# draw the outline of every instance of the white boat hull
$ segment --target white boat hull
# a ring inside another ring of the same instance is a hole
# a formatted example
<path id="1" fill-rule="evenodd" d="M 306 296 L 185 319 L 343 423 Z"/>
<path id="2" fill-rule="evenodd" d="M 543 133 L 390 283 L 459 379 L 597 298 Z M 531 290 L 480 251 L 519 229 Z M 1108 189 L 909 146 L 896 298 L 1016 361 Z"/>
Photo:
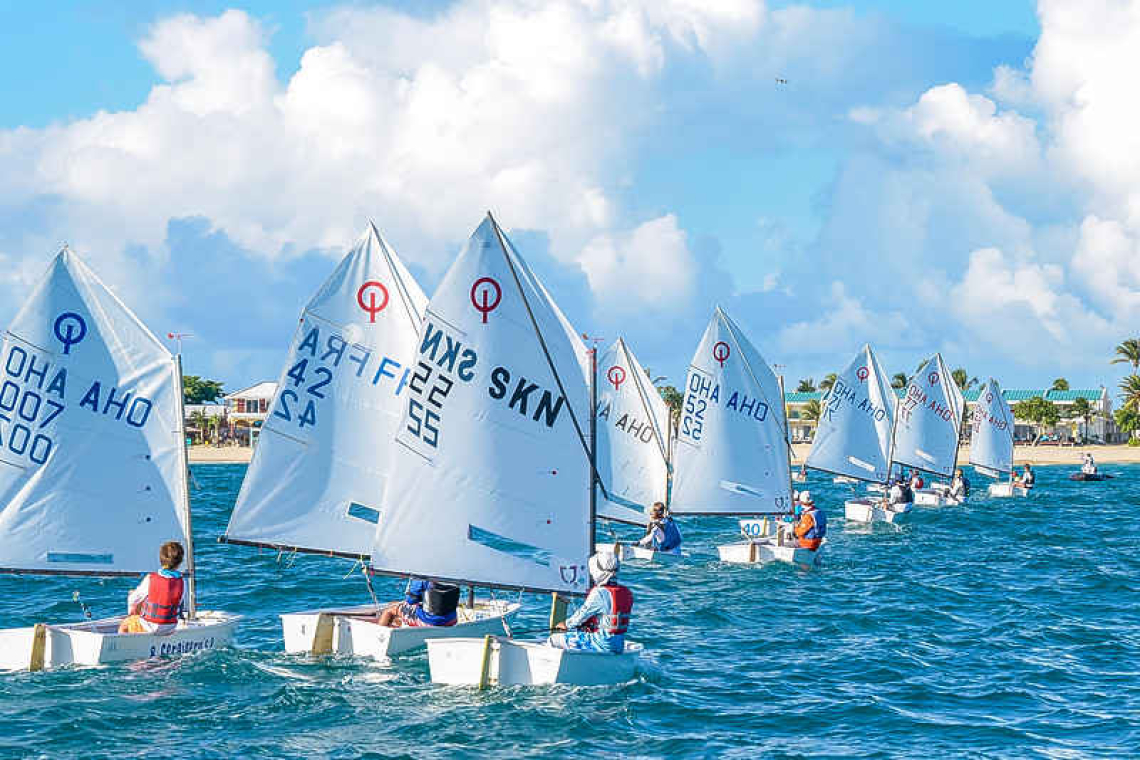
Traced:
<path id="1" fill-rule="evenodd" d="M 622 562 L 633 561 L 660 564 L 675 564 L 685 559 L 686 555 L 679 552 L 663 552 L 632 544 L 617 544 L 619 545 L 597 546 L 597 552 L 615 553 Z"/>
<path id="2" fill-rule="evenodd" d="M 546 643 L 518 641 L 491 636 L 489 641 L 485 638 L 432 639 L 427 642 L 431 682 L 438 684 L 485 687 L 492 686 L 569 684 L 574 685 L 603 685 L 623 683 L 633 679 L 642 651 L 642 644 L 627 642 L 623 654 L 613 654 L 560 649 Z"/>
<path id="3" fill-rule="evenodd" d="M 845 502 L 845 519 L 850 522 L 869 523 L 879 522 L 892 523 L 899 523 L 908 520 L 912 511 L 908 505 L 899 505 L 894 507 L 884 506 L 882 501 L 878 499 L 853 499 Z"/>
<path id="4" fill-rule="evenodd" d="M 423 646 L 428 639 L 479 636 L 504 633 L 504 620 L 518 612 L 520 604 L 495 600 L 477 603 L 474 612 L 468 607 L 460 607 L 458 611 L 459 620 L 455 626 L 438 627 L 416 626 L 386 627 L 376 623 L 376 609 L 373 605 L 315 610 L 281 615 L 286 653 L 294 654 L 361 656 L 383 659 Z"/>
<path id="5" fill-rule="evenodd" d="M 1005 498 L 1018 496 L 1023 497 L 1028 497 L 1029 489 L 1007 482 L 1004 483 L 998 483 L 990 484 L 988 491 L 990 497 L 1001 498 Z"/>
<path id="6" fill-rule="evenodd" d="M 930 489 L 919 489 L 914 491 L 914 504 L 920 506 L 955 506 L 961 503 L 956 499 L 948 495 L 945 490 L 938 488 L 932 488 Z"/>
<path id="7" fill-rule="evenodd" d="M 58 625 L 46 625 L 42 653 L 44 668 L 57 668 L 72 665 L 94 666 L 120 662 L 130 662 L 169 656 L 177 656 L 226 647 L 232 644 L 239 616 L 224 612 L 204 611 L 192 621 L 182 621 L 174 632 L 162 635 L 146 633 L 118 634 L 121 617 Z M 31 666 L 36 627 L 0 630 L 0 670 L 26 670 Z"/>
<path id="8" fill-rule="evenodd" d="M 832 482 L 835 484 L 856 484 L 859 482 L 857 479 L 844 476 L 835 476 Z"/>
<path id="9" fill-rule="evenodd" d="M 819 551 L 790 545 L 780 545 L 770 538 L 717 546 L 720 561 L 737 564 L 765 564 L 773 562 L 782 562 L 800 565 L 813 565 L 818 559 Z"/>

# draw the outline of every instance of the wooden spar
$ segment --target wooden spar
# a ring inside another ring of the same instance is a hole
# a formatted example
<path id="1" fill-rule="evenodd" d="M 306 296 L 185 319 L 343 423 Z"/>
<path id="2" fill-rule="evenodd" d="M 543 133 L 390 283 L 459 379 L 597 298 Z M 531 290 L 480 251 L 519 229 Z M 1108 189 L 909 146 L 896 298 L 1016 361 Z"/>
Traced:
<path id="1" fill-rule="evenodd" d="M 47 625 L 42 623 L 38 623 L 34 625 L 32 644 L 29 662 L 29 671 L 34 672 L 43 670 L 45 666 L 47 635 Z"/>
<path id="2" fill-rule="evenodd" d="M 549 630 L 554 631 L 556 626 L 566 621 L 567 613 L 567 601 L 560 595 L 556 591 L 552 595 L 552 601 L 549 622 Z"/>
<path id="3" fill-rule="evenodd" d="M 490 668 L 493 646 L 495 639 L 493 635 L 488 634 L 484 638 L 484 642 L 480 670 L 480 675 L 478 685 L 478 690 L 485 690 L 490 684 Z"/>
<path id="4" fill-rule="evenodd" d="M 186 531 L 186 582 L 188 594 L 188 616 L 192 621 L 196 616 L 197 609 L 196 590 L 196 579 L 191 509 L 189 493 L 189 467 L 186 447 L 183 378 L 181 357 L 180 353 L 175 355 L 177 406 L 177 425 L 178 447 L 183 489 L 181 503 Z"/>
<path id="5" fill-rule="evenodd" d="M 789 476 L 789 498 L 793 499 L 793 503 L 789 506 L 789 513 L 795 514 L 794 492 L 795 494 L 794 484 L 792 478 L 792 463 L 791 452 L 792 446 L 789 433 L 788 414 L 783 376 L 782 373 L 777 376 L 780 396 L 781 408 L 784 413 L 784 434 Z"/>

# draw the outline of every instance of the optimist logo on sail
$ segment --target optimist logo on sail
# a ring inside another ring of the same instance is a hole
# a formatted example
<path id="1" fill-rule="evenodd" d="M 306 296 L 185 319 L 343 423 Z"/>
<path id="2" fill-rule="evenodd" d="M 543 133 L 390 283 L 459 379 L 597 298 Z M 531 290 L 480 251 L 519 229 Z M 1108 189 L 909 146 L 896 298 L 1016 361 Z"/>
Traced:
<path id="1" fill-rule="evenodd" d="M 623 367 L 617 366 L 611 366 L 607 372 L 607 380 L 613 385 L 615 392 L 620 391 L 620 385 L 626 380 L 626 373 Z"/>
<path id="2" fill-rule="evenodd" d="M 357 291 L 356 300 L 360 308 L 368 314 L 370 323 L 375 323 L 377 315 L 385 309 L 389 302 L 389 294 L 387 289 L 380 281 L 370 280 L 363 283 Z M 377 303 L 377 292 L 382 296 L 382 300 Z M 364 299 L 367 294 L 367 301 Z"/>
<path id="3" fill-rule="evenodd" d="M 62 312 L 55 320 L 53 326 L 53 333 L 63 346 L 63 353 L 69 356 L 72 346 L 78 344 L 87 336 L 87 326 L 85 321 L 80 315 L 73 312 Z"/>
<path id="4" fill-rule="evenodd" d="M 471 301 L 474 307 L 482 316 L 482 324 L 488 324 L 488 314 L 495 310 L 501 302 L 502 296 L 502 291 L 498 282 L 490 277 L 481 277 L 473 283 L 470 294 Z"/>

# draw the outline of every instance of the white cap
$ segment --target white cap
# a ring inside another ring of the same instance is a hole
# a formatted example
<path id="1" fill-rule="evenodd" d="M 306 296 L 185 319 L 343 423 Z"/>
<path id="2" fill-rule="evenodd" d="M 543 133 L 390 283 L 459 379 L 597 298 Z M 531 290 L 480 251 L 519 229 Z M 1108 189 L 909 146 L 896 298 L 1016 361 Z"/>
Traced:
<path id="1" fill-rule="evenodd" d="M 620 567 L 620 562 L 617 556 L 611 553 L 596 553 L 588 560 L 588 567 L 591 578 L 596 585 L 604 585 L 610 581 L 617 573 Z"/>

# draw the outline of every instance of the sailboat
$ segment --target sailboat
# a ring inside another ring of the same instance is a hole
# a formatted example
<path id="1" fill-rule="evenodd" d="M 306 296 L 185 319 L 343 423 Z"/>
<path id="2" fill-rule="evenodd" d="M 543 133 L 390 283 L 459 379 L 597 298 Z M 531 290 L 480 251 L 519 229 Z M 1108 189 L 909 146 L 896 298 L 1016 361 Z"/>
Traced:
<path id="1" fill-rule="evenodd" d="M 957 465 L 961 424 L 963 420 L 964 398 L 949 372 L 940 354 L 936 353 L 922 365 L 907 385 L 903 398 L 898 402 L 893 454 L 894 463 L 947 478 L 953 475 Z M 946 486 L 940 485 L 915 491 L 915 504 L 929 506 L 953 505 L 959 502 L 948 495 Z"/>
<path id="2" fill-rule="evenodd" d="M 390 478 L 371 553 L 373 571 L 383 574 L 415 574 L 461 584 L 573 596 L 588 591 L 587 560 L 594 548 L 596 472 L 593 468 L 592 419 L 590 357 L 572 326 L 489 213 L 443 278 L 426 311 L 396 442 L 404 454 Z M 543 643 L 490 636 L 428 640 L 430 678 L 436 683 L 482 685 L 619 682 L 631 678 L 642 647 L 629 643 L 623 655 L 561 650 Z"/>
<path id="3" fill-rule="evenodd" d="M 181 363 L 72 251 L 64 247 L 21 308 L 3 339 L 0 403 L 0 573 L 107 577 L 134 576 L 157 570 L 159 546 L 168 541 L 180 541 L 185 549 L 186 616 L 171 634 L 118 634 L 122 616 L 90 621 L 0 630 L 0 669 L 40 669 L 74 665 L 94 665 L 197 652 L 230 645 L 239 617 L 230 613 L 198 610 L 185 440 Z"/>
<path id="4" fill-rule="evenodd" d="M 619 338 L 601 356 L 599 362 L 600 389 L 597 416 L 598 447 L 597 466 L 602 495 L 598 508 L 598 517 L 645 526 L 647 512 L 655 502 L 668 503 L 669 457 L 669 409 L 650 382 L 649 378 L 624 340 Z M 614 549 L 622 561 L 632 559 L 663 563 L 675 563 L 685 556 L 680 553 L 658 552 L 648 547 L 615 542 Z"/>
<path id="5" fill-rule="evenodd" d="M 788 516 L 792 510 L 790 451 L 781 383 L 756 349 L 724 311 L 717 306 L 691 361 L 677 437 L 671 511 L 686 515 L 733 515 L 753 517 Z M 740 524 L 745 541 L 717 547 L 721 561 L 740 563 L 782 562 L 811 563 L 816 557 L 815 551 L 799 548 L 784 523 L 779 524 L 775 534 L 770 536 L 764 520 L 742 520 Z"/>
<path id="6" fill-rule="evenodd" d="M 995 479 L 1004 477 L 1004 482 L 994 482 L 989 487 L 989 496 L 997 497 L 1027 496 L 1028 490 L 1013 483 L 1013 416 L 997 382 L 992 377 L 980 392 L 971 417 L 970 463 L 978 472 Z"/>
<path id="7" fill-rule="evenodd" d="M 397 458 L 393 443 L 407 387 L 418 381 L 411 365 L 427 300 L 417 283 L 372 223 L 303 310 L 270 410 L 222 542 L 366 561 L 382 508 L 382 496 Z M 503 617 L 519 609 L 502 601 L 471 602 L 457 610 L 459 622 L 451 627 L 390 627 L 378 625 L 378 602 L 281 614 L 285 648 L 288 653 L 358 655 L 382 658 L 420 647 L 429 636 L 479 634 L 503 631 Z"/>
<path id="8" fill-rule="evenodd" d="M 891 443 L 896 414 L 896 397 L 888 378 L 869 345 L 864 346 L 845 369 L 839 373 L 822 406 L 817 432 L 806 462 L 808 468 L 830 473 L 849 483 L 865 482 L 886 485 L 891 471 Z M 909 507 L 888 507 L 880 497 L 846 499 L 844 506 L 845 519 L 854 522 L 899 522 L 907 518 Z"/>

